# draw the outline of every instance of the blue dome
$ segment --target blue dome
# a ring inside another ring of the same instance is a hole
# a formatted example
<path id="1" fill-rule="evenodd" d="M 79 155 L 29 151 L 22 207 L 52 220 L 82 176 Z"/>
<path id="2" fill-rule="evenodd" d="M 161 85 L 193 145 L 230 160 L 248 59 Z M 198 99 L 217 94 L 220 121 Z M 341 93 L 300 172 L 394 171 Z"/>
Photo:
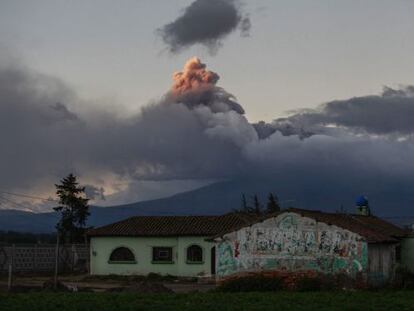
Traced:
<path id="1" fill-rule="evenodd" d="M 366 196 L 362 195 L 360 196 L 356 199 L 356 205 L 359 206 L 368 206 L 368 200 Z"/>

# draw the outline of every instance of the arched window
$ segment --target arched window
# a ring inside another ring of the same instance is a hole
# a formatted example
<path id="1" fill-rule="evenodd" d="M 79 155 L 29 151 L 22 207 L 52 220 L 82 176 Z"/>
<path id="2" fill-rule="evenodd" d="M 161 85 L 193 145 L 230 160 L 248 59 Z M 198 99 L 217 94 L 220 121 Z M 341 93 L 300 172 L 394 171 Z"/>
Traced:
<path id="1" fill-rule="evenodd" d="M 187 262 L 192 263 L 201 263 L 203 260 L 203 251 L 201 247 L 197 245 L 192 245 L 187 248 Z"/>
<path id="2" fill-rule="evenodd" d="M 135 257 L 131 250 L 125 247 L 119 247 L 112 251 L 111 256 L 110 254 L 109 262 L 124 263 L 135 263 Z"/>

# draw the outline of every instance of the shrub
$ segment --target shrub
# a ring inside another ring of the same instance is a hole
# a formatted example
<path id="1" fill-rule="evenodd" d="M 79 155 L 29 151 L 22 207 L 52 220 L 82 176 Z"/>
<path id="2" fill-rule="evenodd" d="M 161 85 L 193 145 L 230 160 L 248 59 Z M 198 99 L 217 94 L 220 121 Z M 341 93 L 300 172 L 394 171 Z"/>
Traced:
<path id="1" fill-rule="evenodd" d="M 228 292 L 256 292 L 277 291 L 283 289 L 283 280 L 278 277 L 268 277 L 261 275 L 255 275 L 249 276 L 235 278 L 225 281 L 218 287 L 217 291 Z"/>
<path id="2" fill-rule="evenodd" d="M 394 287 L 404 289 L 414 289 L 414 273 L 404 267 L 399 267 L 396 271 L 394 282 Z"/>
<path id="3" fill-rule="evenodd" d="M 358 275 L 355 277 L 353 277 L 344 273 L 336 274 L 329 274 L 319 273 L 311 271 L 307 271 L 305 272 L 300 272 L 289 275 L 285 278 L 285 284 L 287 289 L 299 291 L 310 291 L 333 290 L 356 289 L 366 289 L 366 282 L 362 275 Z"/>
<path id="4" fill-rule="evenodd" d="M 325 283 L 325 287 L 327 287 L 335 289 L 352 289 L 363 286 L 363 282 L 359 277 L 355 278 L 350 277 L 348 274 L 344 273 L 340 273 L 332 275 L 327 275 L 326 278 L 327 278 L 327 282 Z"/>
<path id="5" fill-rule="evenodd" d="M 323 289 L 324 285 L 324 280 L 319 276 L 306 276 L 306 275 L 296 280 L 296 290 L 301 291 L 319 291 Z"/>

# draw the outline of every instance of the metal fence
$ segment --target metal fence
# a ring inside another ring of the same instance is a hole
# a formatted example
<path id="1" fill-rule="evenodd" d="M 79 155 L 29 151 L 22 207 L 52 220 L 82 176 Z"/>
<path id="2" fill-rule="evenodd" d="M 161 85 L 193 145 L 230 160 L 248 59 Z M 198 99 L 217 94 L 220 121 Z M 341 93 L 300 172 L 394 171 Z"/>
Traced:
<path id="1" fill-rule="evenodd" d="M 56 263 L 56 245 L 50 244 L 33 244 L 31 245 L 0 245 L 0 273 L 7 273 L 10 265 L 12 265 L 13 271 L 16 273 L 34 273 L 54 271 Z M 62 272 L 88 271 L 89 255 L 89 245 L 81 244 L 73 244 L 71 245 L 63 245 L 59 247 L 58 258 L 58 263 L 59 271 Z"/>

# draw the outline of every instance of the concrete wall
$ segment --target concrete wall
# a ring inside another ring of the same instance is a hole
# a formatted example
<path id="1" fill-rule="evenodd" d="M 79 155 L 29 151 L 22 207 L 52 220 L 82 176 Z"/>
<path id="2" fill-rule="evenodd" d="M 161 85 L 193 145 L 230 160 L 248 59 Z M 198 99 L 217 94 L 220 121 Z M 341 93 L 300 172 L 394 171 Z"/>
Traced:
<path id="1" fill-rule="evenodd" d="M 93 237 L 90 242 L 91 250 L 91 274 L 98 275 L 118 274 L 125 275 L 145 275 L 152 272 L 165 275 L 168 274 L 178 276 L 187 276 L 210 275 L 211 271 L 211 249 L 215 243 L 206 242 L 204 237 L 168 237 L 164 238 L 140 237 Z M 109 258 L 112 251 L 119 247 L 127 247 L 135 254 L 136 263 L 129 264 L 121 263 L 109 263 Z M 152 247 L 173 247 L 173 263 L 152 263 Z M 194 244 L 198 245 L 203 248 L 203 262 L 199 264 L 186 262 L 186 248 Z"/>
<path id="2" fill-rule="evenodd" d="M 410 271 L 414 273 L 414 236 L 412 236 L 406 238 L 402 240 L 401 245 L 401 262 L 403 266 L 407 267 Z"/>
<path id="3" fill-rule="evenodd" d="M 305 217 L 295 213 L 283 213 L 277 217 L 268 219 L 264 221 L 228 234 L 224 236 L 222 241 L 217 242 L 217 276 L 222 277 L 244 271 L 279 270 L 293 271 L 312 270 L 324 273 L 346 272 L 354 276 L 358 272 L 366 272 L 368 259 L 367 250 L 367 243 L 357 234 L 341 228 L 318 222 L 313 219 Z"/>
<path id="4" fill-rule="evenodd" d="M 0 246 L 0 273 L 6 273 L 9 268 L 9 264 L 13 264 L 13 272 L 29 272 L 33 273 L 50 271 L 54 271 L 56 262 L 56 245 L 52 244 L 30 244 L 18 245 Z M 59 246 L 59 270 L 62 271 L 87 270 L 87 265 L 89 253 L 89 246 L 82 244 L 68 244 Z"/>

